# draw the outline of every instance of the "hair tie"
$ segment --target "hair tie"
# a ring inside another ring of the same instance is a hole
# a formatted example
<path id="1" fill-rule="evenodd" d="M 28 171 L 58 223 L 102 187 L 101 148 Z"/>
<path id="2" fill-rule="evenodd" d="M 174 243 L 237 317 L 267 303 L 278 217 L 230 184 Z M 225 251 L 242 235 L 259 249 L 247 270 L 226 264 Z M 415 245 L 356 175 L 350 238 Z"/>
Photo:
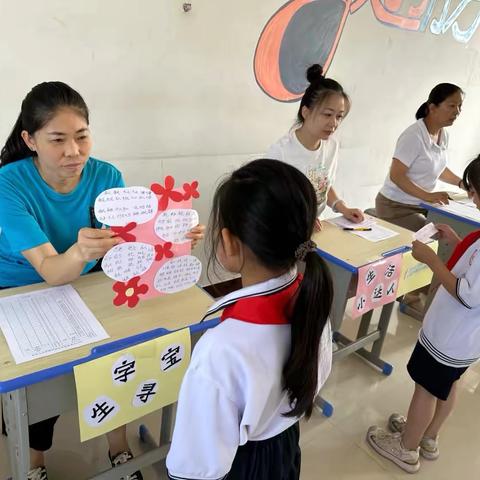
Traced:
<path id="1" fill-rule="evenodd" d="M 311 240 L 308 240 L 299 245 L 295 251 L 295 259 L 299 261 L 305 261 L 306 255 L 310 252 L 315 252 L 317 248 L 317 246 L 315 242 Z"/>

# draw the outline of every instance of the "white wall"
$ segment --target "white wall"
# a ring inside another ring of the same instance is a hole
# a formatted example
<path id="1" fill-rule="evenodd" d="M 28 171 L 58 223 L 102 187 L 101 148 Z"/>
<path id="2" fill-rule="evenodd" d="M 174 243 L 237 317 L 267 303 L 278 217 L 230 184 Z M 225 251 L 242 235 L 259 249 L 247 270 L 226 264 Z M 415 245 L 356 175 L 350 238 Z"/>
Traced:
<path id="1" fill-rule="evenodd" d="M 243 162 L 258 155 L 293 124 L 298 104 L 273 101 L 258 88 L 253 73 L 253 57 L 258 37 L 268 19 L 284 2 L 276 0 L 191 0 L 193 10 L 187 14 L 182 11 L 183 0 L 89 0 L 73 2 L 63 0 L 23 1 L 0 0 L 0 106 L 0 139 L 5 139 L 18 113 L 21 101 L 32 85 L 47 80 L 61 80 L 70 84 L 84 96 L 91 110 L 91 121 L 95 144 L 94 155 L 114 163 L 123 171 L 128 183 L 148 185 L 170 173 L 182 181 L 199 179 L 202 197 L 196 204 L 203 221 L 207 220 L 212 193 L 217 179 Z M 371 206 L 388 167 L 396 138 L 413 120 L 414 113 L 436 83 L 447 81 L 460 84 L 467 93 L 463 113 L 451 130 L 451 165 L 457 172 L 480 148 L 478 141 L 479 118 L 476 107 L 480 99 L 480 32 L 467 45 L 456 42 L 449 31 L 439 36 L 426 32 L 409 32 L 384 25 L 375 19 L 370 4 L 366 5 L 349 17 L 328 74 L 341 82 L 354 100 L 352 111 L 340 129 L 341 153 L 337 189 L 352 205 Z M 480 4 L 474 1 L 467 16 L 474 19 Z"/>

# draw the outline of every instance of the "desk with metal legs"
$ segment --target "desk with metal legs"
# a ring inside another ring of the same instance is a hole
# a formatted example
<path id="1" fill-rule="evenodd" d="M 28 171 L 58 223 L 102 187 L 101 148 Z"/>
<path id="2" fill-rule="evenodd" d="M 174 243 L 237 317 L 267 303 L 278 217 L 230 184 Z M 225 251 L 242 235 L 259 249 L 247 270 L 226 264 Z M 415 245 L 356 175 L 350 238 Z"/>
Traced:
<path id="1" fill-rule="evenodd" d="M 380 357 L 394 303 L 387 304 L 382 307 L 378 326 L 375 330 L 370 329 L 373 311 L 368 312 L 362 316 L 355 339 L 348 338 L 340 332 L 348 299 L 354 296 L 356 291 L 358 268 L 404 250 L 412 241 L 412 233 L 408 230 L 377 218 L 378 224 L 398 233 L 398 235 L 379 242 L 370 242 L 327 222 L 322 222 L 322 230 L 314 235 L 313 240 L 317 243 L 318 253 L 326 262 L 330 270 L 334 284 L 334 297 L 331 316 L 333 338 L 338 348 L 333 354 L 334 362 L 353 353 L 360 355 L 381 370 L 383 374 L 389 375 L 394 368 Z M 331 416 L 333 412 L 333 406 L 319 395 L 316 400 L 316 404 L 322 411 L 325 416 Z"/>
<path id="2" fill-rule="evenodd" d="M 419 206 L 427 210 L 427 221 L 430 222 L 447 224 L 462 238 L 473 231 L 480 229 L 480 211 L 472 208 L 472 213 L 468 216 L 463 216 L 447 205 L 445 206 L 434 205 L 423 203 Z M 447 261 L 452 249 L 446 242 L 439 242 L 439 249 L 438 254 L 443 261 Z"/>
<path id="3" fill-rule="evenodd" d="M 17 365 L 14 361 L 4 338 L 0 333 L 0 388 L 8 437 L 9 455 L 13 480 L 25 480 L 29 467 L 29 452 L 28 425 L 74 409 L 78 406 L 72 367 L 135 344 L 141 343 L 181 328 L 190 327 L 193 343 L 203 331 L 215 325 L 217 320 L 198 323 L 212 302 L 211 297 L 198 287 L 174 294 L 142 302 L 134 309 L 113 307 L 112 302 L 111 281 L 102 273 L 95 273 L 80 278 L 72 284 L 111 337 L 106 340 Z M 158 446 L 124 465 L 106 471 L 93 477 L 98 480 L 113 480 L 159 461 L 165 458 L 173 426 L 173 406 L 163 408 L 161 436 Z M 48 287 L 44 283 L 29 286 L 0 291 L 0 298 Z"/>

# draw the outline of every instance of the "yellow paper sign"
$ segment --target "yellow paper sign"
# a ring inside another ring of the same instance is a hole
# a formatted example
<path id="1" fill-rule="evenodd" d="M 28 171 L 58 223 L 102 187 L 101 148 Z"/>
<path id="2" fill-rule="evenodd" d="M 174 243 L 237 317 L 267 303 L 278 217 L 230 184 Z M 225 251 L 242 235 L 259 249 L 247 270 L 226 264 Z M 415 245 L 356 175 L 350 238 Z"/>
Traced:
<path id="1" fill-rule="evenodd" d="M 184 329 L 74 367 L 74 373 L 76 385 L 81 442 L 103 434 L 172 403 L 177 400 L 181 382 L 190 361 L 191 342 L 189 329 Z"/>
<path id="2" fill-rule="evenodd" d="M 411 250 L 403 254 L 402 267 L 397 293 L 397 297 L 404 295 L 409 292 L 430 284 L 432 279 L 433 273 L 428 266 L 414 259 Z M 438 244 L 437 240 L 427 244 L 436 252 L 438 249 Z"/>

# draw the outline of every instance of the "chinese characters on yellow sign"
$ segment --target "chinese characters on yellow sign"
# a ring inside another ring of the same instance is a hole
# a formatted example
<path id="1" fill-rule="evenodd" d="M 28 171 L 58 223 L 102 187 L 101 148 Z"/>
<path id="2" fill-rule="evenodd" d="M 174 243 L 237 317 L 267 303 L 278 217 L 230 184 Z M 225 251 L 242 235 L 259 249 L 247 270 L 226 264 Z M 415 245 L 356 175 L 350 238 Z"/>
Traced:
<path id="1" fill-rule="evenodd" d="M 81 442 L 110 431 L 176 401 L 183 376 L 190 361 L 191 345 L 189 329 L 185 329 L 103 357 L 74 368 L 77 396 Z"/>

